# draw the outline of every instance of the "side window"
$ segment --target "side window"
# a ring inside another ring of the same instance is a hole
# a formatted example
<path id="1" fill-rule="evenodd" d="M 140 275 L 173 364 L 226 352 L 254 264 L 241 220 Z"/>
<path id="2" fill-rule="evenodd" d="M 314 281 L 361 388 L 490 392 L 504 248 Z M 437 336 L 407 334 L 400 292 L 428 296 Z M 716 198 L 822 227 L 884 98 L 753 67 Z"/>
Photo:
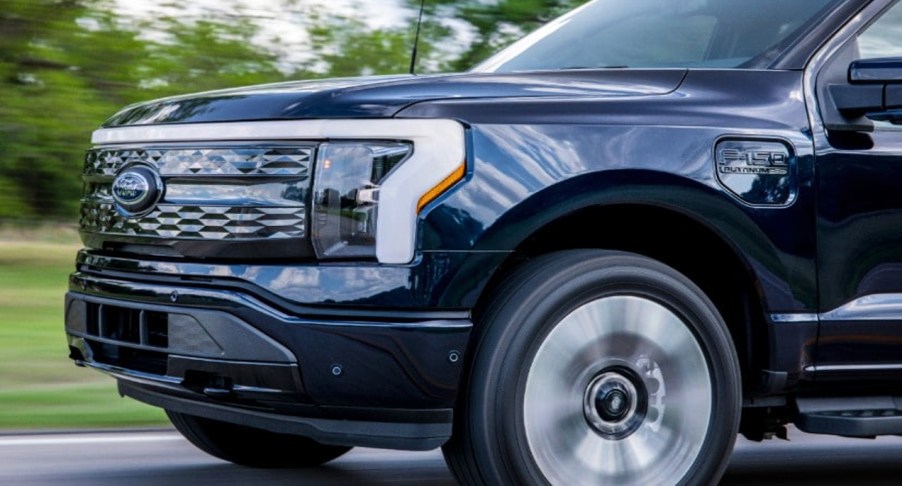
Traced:
<path id="1" fill-rule="evenodd" d="M 889 57 L 902 57 L 902 3 L 896 3 L 873 24 L 858 37 L 858 42 L 860 53 L 860 59 L 882 58 Z"/>

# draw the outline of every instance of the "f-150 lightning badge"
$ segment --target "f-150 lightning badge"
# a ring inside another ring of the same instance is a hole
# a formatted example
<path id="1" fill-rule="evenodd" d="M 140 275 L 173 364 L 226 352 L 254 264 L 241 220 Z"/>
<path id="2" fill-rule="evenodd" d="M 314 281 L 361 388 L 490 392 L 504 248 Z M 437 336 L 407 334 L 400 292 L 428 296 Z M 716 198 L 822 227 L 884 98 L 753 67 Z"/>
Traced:
<path id="1" fill-rule="evenodd" d="M 743 202 L 754 205 L 774 205 L 781 206 L 790 204 L 795 197 L 795 188 L 793 173 L 795 160 L 788 146 L 781 142 L 770 141 L 724 140 L 717 144 L 715 151 L 717 176 L 720 183 Z"/>

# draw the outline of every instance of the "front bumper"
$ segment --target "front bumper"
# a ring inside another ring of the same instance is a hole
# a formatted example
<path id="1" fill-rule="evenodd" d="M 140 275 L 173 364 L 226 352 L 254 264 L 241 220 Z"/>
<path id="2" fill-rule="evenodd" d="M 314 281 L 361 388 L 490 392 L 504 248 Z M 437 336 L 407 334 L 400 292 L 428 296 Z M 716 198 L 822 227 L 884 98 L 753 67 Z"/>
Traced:
<path id="1" fill-rule="evenodd" d="M 450 437 L 453 405 L 472 323 L 467 318 L 447 319 L 447 312 L 431 319 L 421 311 L 415 320 L 405 316 L 393 320 L 380 311 L 378 319 L 312 318 L 292 314 L 248 294 L 235 290 L 148 282 L 81 271 L 72 275 L 66 301 L 66 327 L 72 358 L 79 364 L 103 371 L 118 379 L 121 394 L 170 410 L 277 431 L 308 436 L 323 443 L 423 450 L 437 447 Z"/>

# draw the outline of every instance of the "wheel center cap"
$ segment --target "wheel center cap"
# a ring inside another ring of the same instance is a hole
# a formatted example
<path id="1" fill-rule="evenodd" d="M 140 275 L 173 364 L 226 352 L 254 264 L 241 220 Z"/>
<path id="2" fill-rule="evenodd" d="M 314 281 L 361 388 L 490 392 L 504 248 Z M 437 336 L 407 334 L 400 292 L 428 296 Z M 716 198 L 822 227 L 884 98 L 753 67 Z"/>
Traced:
<path id="1" fill-rule="evenodd" d="M 606 393 L 600 392 L 596 399 L 596 407 L 600 416 L 607 421 L 619 421 L 625 416 L 629 409 L 630 399 L 626 392 L 620 389 L 613 389 Z"/>
<path id="2" fill-rule="evenodd" d="M 647 391 L 644 384 L 637 374 L 629 370 L 616 368 L 604 371 L 598 374 L 588 385 L 585 393 L 584 408 L 584 414 L 587 421 L 593 429 L 603 437 L 613 440 L 621 439 L 633 433 L 644 421 L 647 409 Z"/>

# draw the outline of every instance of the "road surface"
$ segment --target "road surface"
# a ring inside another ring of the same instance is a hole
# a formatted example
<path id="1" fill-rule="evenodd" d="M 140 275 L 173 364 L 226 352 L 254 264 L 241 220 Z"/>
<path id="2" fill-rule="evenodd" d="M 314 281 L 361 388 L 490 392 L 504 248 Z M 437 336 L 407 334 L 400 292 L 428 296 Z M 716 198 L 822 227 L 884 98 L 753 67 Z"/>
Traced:
<path id="1" fill-rule="evenodd" d="M 256 470 L 232 465 L 208 456 L 194 448 L 174 432 L 166 430 L 122 432 L 0 435 L 0 485 L 131 485 L 154 484 L 178 485 L 285 484 L 348 485 L 454 485 L 453 481 L 438 451 L 424 453 L 357 449 L 326 466 L 305 470 Z M 806 483 L 824 485 L 881 484 L 902 484 L 902 437 L 885 437 L 874 440 L 848 439 L 809 435 L 793 430 L 790 434 L 791 442 L 775 440 L 757 444 L 739 440 L 723 485 L 792 485 Z"/>

